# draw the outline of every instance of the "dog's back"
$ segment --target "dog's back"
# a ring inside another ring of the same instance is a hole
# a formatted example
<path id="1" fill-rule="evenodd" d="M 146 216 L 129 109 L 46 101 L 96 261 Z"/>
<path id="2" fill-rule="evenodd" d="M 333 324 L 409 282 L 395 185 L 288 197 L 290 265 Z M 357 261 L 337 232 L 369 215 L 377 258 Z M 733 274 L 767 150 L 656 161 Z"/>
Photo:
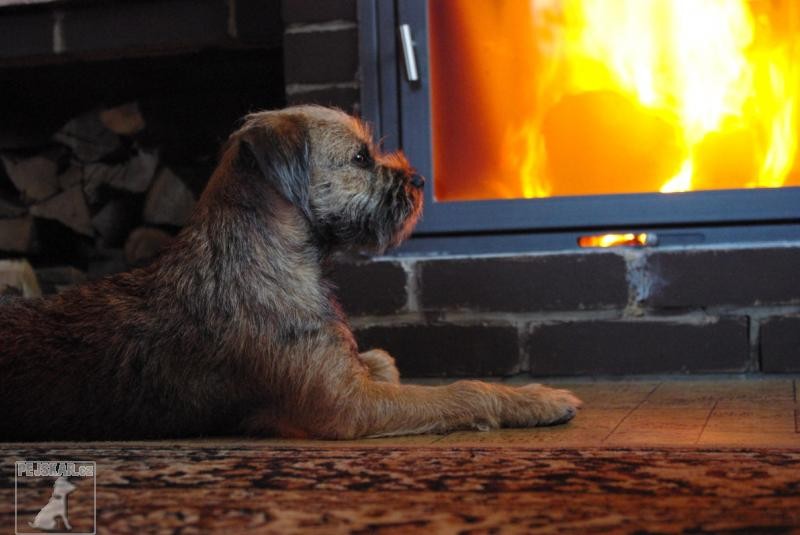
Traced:
<path id="1" fill-rule="evenodd" d="M 107 355 L 111 340 L 121 337 L 119 320 L 114 307 L 101 306 L 96 295 L 76 289 L 59 296 L 31 300 L 15 299 L 0 306 L 0 374 L 3 378 L 4 390 L 0 395 L 0 409 L 5 416 L 0 422 L 0 435 L 12 439 L 31 440 L 52 437 L 74 438 L 91 434 L 99 417 L 118 422 L 122 414 L 109 414 L 109 407 L 120 407 L 107 402 L 110 396 L 119 395 L 118 377 L 113 376 L 113 366 L 119 366 Z M 107 301 L 114 300 L 114 296 L 106 296 Z"/>
<path id="2" fill-rule="evenodd" d="M 40 299 L 11 299 L 0 305 L 0 375 L 3 379 L 3 389 L 0 393 L 0 436 L 7 440 L 76 439 L 179 436 L 217 429 L 225 433 L 230 421 L 235 421 L 231 400 L 212 400 L 217 410 L 210 412 L 205 409 L 214 394 L 208 387 L 215 370 L 185 367 L 197 352 L 207 350 L 209 342 L 202 330 L 186 319 L 186 315 L 175 311 L 166 312 L 152 298 L 156 290 L 148 285 L 145 271 L 110 277 L 56 296 Z M 192 376 L 192 372 L 207 374 L 201 382 Z M 202 393 L 194 387 L 198 384 L 205 384 Z"/>

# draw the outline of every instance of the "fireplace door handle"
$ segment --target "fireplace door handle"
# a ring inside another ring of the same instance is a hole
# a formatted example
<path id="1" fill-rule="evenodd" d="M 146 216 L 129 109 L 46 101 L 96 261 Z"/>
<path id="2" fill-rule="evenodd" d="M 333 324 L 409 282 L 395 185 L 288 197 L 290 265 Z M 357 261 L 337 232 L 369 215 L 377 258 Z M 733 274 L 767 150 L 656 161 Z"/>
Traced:
<path id="1" fill-rule="evenodd" d="M 416 60 L 414 52 L 414 43 L 412 39 L 411 29 L 408 24 L 400 24 L 399 29 L 400 39 L 402 48 L 407 78 L 409 82 L 419 82 L 419 77 Z"/>

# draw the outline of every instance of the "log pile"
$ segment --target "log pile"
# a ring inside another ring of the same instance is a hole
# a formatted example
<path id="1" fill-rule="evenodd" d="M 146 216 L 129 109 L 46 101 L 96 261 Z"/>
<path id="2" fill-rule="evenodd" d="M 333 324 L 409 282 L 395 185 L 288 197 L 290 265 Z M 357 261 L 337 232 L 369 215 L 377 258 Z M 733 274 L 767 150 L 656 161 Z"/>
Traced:
<path id="1" fill-rule="evenodd" d="M 93 110 L 72 119 L 57 131 L 46 146 L 0 148 L 0 258 L 28 259 L 44 280 L 43 291 L 55 291 L 70 284 L 146 263 L 157 253 L 186 222 L 195 203 L 196 194 L 179 174 L 161 161 L 158 149 L 139 143 L 147 124 L 135 102 L 114 108 Z"/>

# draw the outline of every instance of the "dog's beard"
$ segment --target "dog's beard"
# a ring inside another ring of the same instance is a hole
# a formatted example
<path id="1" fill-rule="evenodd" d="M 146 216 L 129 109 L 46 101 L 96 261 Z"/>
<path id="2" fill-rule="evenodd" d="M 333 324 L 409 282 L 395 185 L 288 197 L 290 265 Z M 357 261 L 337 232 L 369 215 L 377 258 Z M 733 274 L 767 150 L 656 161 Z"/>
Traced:
<path id="1" fill-rule="evenodd" d="M 323 229 L 322 233 L 331 248 L 364 251 L 378 254 L 401 243 L 411 232 L 421 212 L 422 197 L 420 192 L 408 189 L 404 184 L 398 183 L 387 190 L 381 191 L 375 190 L 355 195 L 347 201 L 339 212 L 319 214 L 318 223 Z"/>

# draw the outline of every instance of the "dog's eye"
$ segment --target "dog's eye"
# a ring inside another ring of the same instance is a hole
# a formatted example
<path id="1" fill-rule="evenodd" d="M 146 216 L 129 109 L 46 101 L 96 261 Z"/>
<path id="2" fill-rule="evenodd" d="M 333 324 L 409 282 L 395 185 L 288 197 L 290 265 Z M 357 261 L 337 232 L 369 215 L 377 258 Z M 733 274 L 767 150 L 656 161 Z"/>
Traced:
<path id="1" fill-rule="evenodd" d="M 371 167 L 373 164 L 373 160 L 371 155 L 367 147 L 363 146 L 353 157 L 352 162 L 360 167 L 365 168 Z"/>

